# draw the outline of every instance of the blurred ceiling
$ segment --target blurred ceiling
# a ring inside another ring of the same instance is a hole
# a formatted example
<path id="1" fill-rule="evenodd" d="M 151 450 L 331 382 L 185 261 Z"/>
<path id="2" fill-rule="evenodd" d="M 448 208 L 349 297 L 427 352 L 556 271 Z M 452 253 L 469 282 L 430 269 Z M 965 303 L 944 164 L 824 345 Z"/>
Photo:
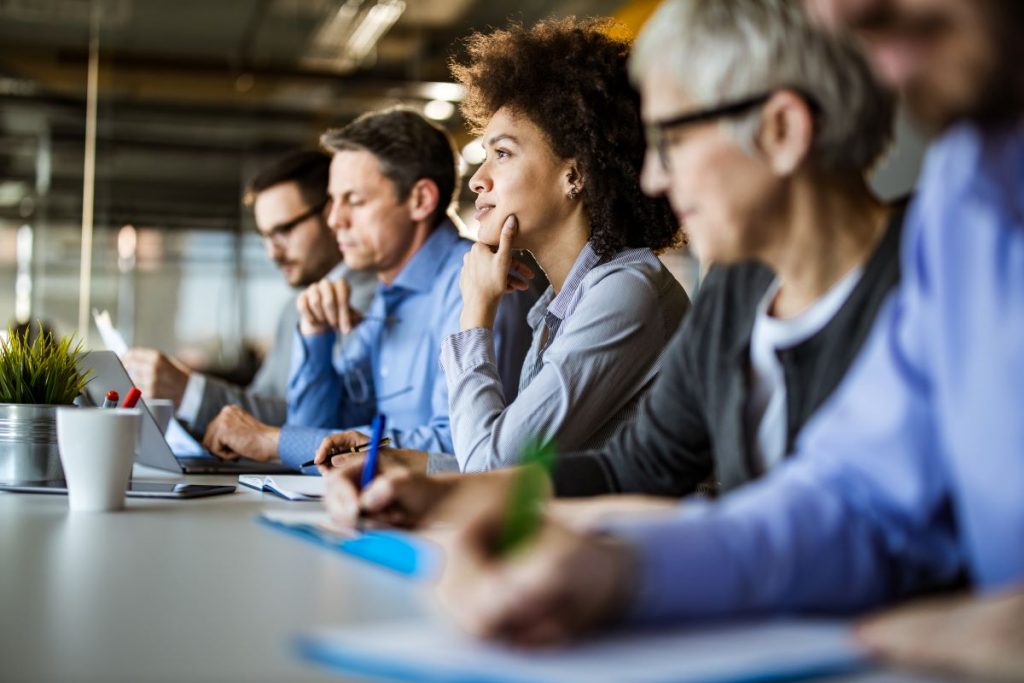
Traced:
<path id="1" fill-rule="evenodd" d="M 401 102 L 422 106 L 432 99 L 457 101 L 461 93 L 447 84 L 447 61 L 468 34 L 516 20 L 529 24 L 551 15 L 616 16 L 628 24 L 638 24 L 656 3 L 650 0 L 297 0 L 0 0 L 0 219 L 75 223 L 80 220 L 85 119 L 85 95 L 91 26 L 98 26 L 100 65 L 96 200 L 96 225 L 115 227 L 126 223 L 167 228 L 236 229 L 244 222 L 239 200 L 240 187 L 261 163 L 290 147 L 315 144 L 320 132 L 370 109 Z M 457 113 L 445 123 L 463 142 L 466 138 Z"/>

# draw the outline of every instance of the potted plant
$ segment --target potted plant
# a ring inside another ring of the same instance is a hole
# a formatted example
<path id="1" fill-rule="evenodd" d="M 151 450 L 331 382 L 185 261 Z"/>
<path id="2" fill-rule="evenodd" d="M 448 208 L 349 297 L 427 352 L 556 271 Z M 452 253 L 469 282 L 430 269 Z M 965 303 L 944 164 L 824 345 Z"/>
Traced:
<path id="1" fill-rule="evenodd" d="M 63 480 L 57 443 L 56 424 L 57 407 L 72 405 L 90 379 L 91 372 L 81 373 L 78 368 L 78 360 L 82 353 L 82 342 L 75 344 L 72 337 L 63 337 L 59 342 L 39 324 L 39 334 L 31 341 L 28 326 L 18 332 L 9 327 L 7 339 L 0 340 L 0 483 L 19 484 Z"/>

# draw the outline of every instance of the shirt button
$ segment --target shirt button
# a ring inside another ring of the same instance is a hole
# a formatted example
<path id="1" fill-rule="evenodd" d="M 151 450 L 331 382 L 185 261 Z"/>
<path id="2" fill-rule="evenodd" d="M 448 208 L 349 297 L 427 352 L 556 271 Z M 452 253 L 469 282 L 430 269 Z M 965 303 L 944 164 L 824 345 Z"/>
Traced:
<path id="1" fill-rule="evenodd" d="M 383 378 L 387 378 L 389 374 L 389 371 L 387 367 L 382 367 L 380 370 L 380 376 Z"/>

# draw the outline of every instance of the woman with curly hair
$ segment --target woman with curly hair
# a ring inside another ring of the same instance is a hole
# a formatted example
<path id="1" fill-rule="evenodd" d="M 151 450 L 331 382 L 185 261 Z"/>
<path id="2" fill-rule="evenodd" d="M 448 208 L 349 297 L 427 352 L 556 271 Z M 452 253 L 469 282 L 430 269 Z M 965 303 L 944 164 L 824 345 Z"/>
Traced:
<path id="1" fill-rule="evenodd" d="M 678 327 L 689 302 L 684 291 L 654 253 L 677 244 L 680 230 L 666 201 L 647 198 L 639 187 L 644 150 L 639 100 L 627 77 L 628 44 L 608 36 L 604 22 L 565 19 L 471 36 L 467 61 L 453 63 L 453 74 L 469 91 L 461 110 L 475 132 L 482 134 L 487 158 L 468 183 L 475 193 L 480 240 L 465 257 L 460 283 L 463 300 L 460 331 L 443 341 L 441 359 L 448 387 L 455 456 L 432 455 L 429 470 L 481 471 L 515 464 L 528 441 L 553 442 L 562 450 L 602 446 L 623 423 L 630 420 L 657 372 L 660 353 Z M 495 368 L 492 333 L 495 311 L 504 293 L 534 274 L 512 257 L 513 250 L 530 251 L 551 285 L 528 315 L 534 338 L 522 371 L 517 399 L 508 403 Z"/>

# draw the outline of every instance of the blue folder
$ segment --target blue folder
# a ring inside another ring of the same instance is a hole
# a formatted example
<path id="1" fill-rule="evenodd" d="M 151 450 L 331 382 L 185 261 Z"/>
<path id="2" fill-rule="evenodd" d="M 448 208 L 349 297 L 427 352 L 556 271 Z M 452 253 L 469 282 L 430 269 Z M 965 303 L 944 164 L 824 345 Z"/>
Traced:
<path id="1" fill-rule="evenodd" d="M 430 580 L 438 575 L 441 565 L 442 555 L 439 547 L 410 533 L 394 530 L 368 530 L 352 537 L 338 535 L 311 524 L 286 523 L 260 516 L 258 520 L 266 526 L 331 549 L 375 564 L 402 575 L 420 581 Z"/>

